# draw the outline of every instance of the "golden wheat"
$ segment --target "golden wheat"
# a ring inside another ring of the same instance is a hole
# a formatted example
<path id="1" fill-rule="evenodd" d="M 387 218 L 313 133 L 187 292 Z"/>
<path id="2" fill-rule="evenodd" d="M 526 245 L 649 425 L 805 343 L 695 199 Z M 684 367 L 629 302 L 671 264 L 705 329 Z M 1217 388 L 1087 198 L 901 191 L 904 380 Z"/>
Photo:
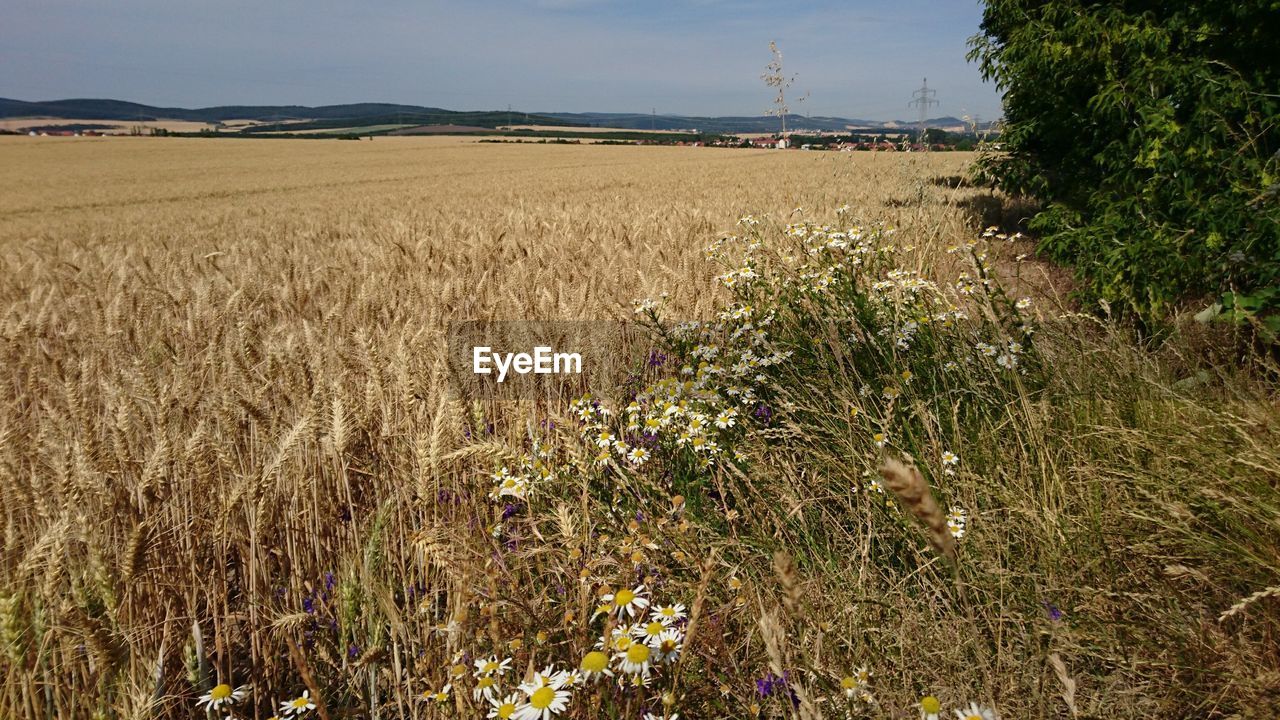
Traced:
<path id="1" fill-rule="evenodd" d="M 454 681 L 451 712 L 484 716 L 454 675 L 460 653 L 474 648 L 514 657 L 523 671 L 590 651 L 592 605 L 607 588 L 642 584 L 692 608 L 676 679 L 658 711 L 691 716 L 828 716 L 855 664 L 879 662 L 876 713 L 913 716 L 920 689 L 942 687 L 949 703 L 980 696 L 1004 698 L 1008 718 L 1047 712 L 1041 633 L 1056 632 L 1053 659 L 1067 707 L 1122 707 L 1135 718 L 1167 709 L 1142 667 L 1181 662 L 1157 643 L 1120 658 L 1116 617 L 1139 612 L 1154 629 L 1193 633 L 1143 586 L 1153 578 L 1136 558 L 1194 555 L 1173 530 L 1193 525 L 1172 512 L 1167 538 L 1132 529 L 1139 502 L 1089 504 L 1146 473 L 1201 479 L 1189 469 L 1217 468 L 1197 507 L 1230 507 L 1240 467 L 1265 476 L 1280 467 L 1250 391 L 1224 412 L 1150 390 L 1157 382 L 1115 386 L 1102 396 L 1070 385 L 1107 377 L 1159 377 L 1163 364 L 1073 326 L 1059 337 L 1060 388 L 1089 408 L 1055 415 L 1028 397 L 1002 411 L 1009 439 L 989 436 L 962 451 L 967 466 L 990 456 L 988 476 L 973 472 L 930 488 L 916 470 L 890 464 L 884 478 L 941 553 L 954 560 L 955 545 L 933 491 L 968 508 L 1000 503 L 1009 520 L 975 528 L 964 569 L 974 608 L 957 614 L 928 567 L 905 573 L 882 562 L 898 537 L 873 506 L 852 500 L 843 438 L 833 431 L 812 442 L 790 423 L 766 431 L 777 444 L 757 476 L 727 471 L 710 486 L 628 515 L 626 490 L 577 484 L 561 487 L 539 507 L 508 508 L 488 500 L 489 474 L 527 449 L 531 433 L 564 434 L 565 413 L 458 399 L 444 361 L 450 321 L 519 319 L 596 320 L 629 317 L 632 299 L 666 292 L 673 317 L 708 318 L 722 300 L 702 251 L 747 212 L 783 223 L 848 203 L 864 222 L 896 227 L 909 269 L 948 279 L 956 261 L 944 249 L 972 238 L 986 193 L 931 180 L 963 173 L 968 156 L 816 153 L 637 147 L 483 145 L 460 139 L 380 138 L 372 142 L 260 140 L 0 138 L 0 367 L 6 368 L 0 404 L 0 641 L 0 717 L 190 716 L 195 698 L 216 683 L 252 684 L 260 717 L 305 688 L 323 715 L 443 716 L 419 697 Z M 1268 615 L 1231 637 L 1197 633 L 1176 647 L 1204 647 L 1217 668 L 1245 667 L 1267 659 Z M 1105 571 L 1050 552 L 1065 538 L 1096 551 L 1083 527 L 1135 545 Z M 1071 596 L 1082 621 L 1070 630 L 1046 627 L 1041 603 Z M 789 671 L 797 705 L 759 695 L 753 679 Z M 1038 264 L 1009 265 L 1020 287 L 1043 288 L 1048 309 L 1057 301 Z M 1219 547 L 1259 561 L 1247 566 L 1264 587 L 1265 542 Z M 1216 580 L 1189 587 L 1185 602 L 1236 583 L 1204 567 Z M 746 601 L 777 583 L 786 613 Z M 1263 698 L 1268 680 L 1237 679 L 1236 696 Z M 1175 508 L 1183 493 L 1136 488 Z M 1266 505 L 1244 523 L 1266 538 Z M 619 701 L 612 709 L 633 718 L 642 708 Z M 1080 683 L 1057 669 L 1066 655 Z"/>

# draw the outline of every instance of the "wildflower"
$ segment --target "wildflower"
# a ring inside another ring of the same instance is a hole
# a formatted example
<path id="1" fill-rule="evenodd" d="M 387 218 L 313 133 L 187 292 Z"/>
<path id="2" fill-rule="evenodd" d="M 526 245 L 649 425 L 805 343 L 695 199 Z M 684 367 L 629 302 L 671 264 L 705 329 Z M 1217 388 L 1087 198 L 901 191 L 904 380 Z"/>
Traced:
<path id="1" fill-rule="evenodd" d="M 585 682 L 585 676 L 577 670 L 569 669 L 557 673 L 556 681 L 561 688 L 570 688 Z"/>
<path id="2" fill-rule="evenodd" d="M 757 692 L 762 698 L 771 696 L 775 691 L 782 690 L 790 690 L 787 683 L 786 673 L 782 676 L 775 675 L 770 671 L 766 676 L 755 681 Z"/>
<path id="3" fill-rule="evenodd" d="M 616 659 L 619 660 L 621 670 L 630 675 L 647 674 L 651 664 L 652 649 L 643 643 L 632 643 L 625 652 L 619 653 Z"/>
<path id="4" fill-rule="evenodd" d="M 474 663 L 476 669 L 475 671 L 477 676 L 501 676 L 505 674 L 510 667 L 512 661 L 509 657 L 499 660 L 496 655 L 488 658 L 483 658 L 477 659 Z"/>
<path id="5" fill-rule="evenodd" d="M 1043 604 L 1046 609 L 1049 619 L 1054 622 L 1060 622 L 1065 614 L 1055 605 L 1045 600 L 1042 604 Z"/>
<path id="6" fill-rule="evenodd" d="M 584 679 L 589 679 L 598 675 L 612 675 L 612 671 L 608 667 L 608 657 L 604 652 L 596 650 L 587 653 L 583 658 L 580 664 L 579 668 L 583 675 Z"/>
<path id="7" fill-rule="evenodd" d="M 851 699 L 855 697 L 859 688 L 859 684 L 856 678 L 852 676 L 844 676 L 840 682 L 841 688 L 846 697 Z"/>
<path id="8" fill-rule="evenodd" d="M 654 654 L 654 661 L 671 664 L 677 661 L 682 651 L 684 638 L 680 631 L 673 629 L 666 629 L 650 644 Z"/>
<path id="9" fill-rule="evenodd" d="M 447 684 L 438 691 L 429 689 L 423 691 L 419 698 L 426 702 L 434 702 L 443 704 L 448 701 L 452 688 L 452 684 Z"/>
<path id="10" fill-rule="evenodd" d="M 536 685 L 532 683 L 527 683 L 519 687 L 526 696 L 526 701 L 517 707 L 511 716 L 512 720 L 550 720 L 554 715 L 564 712 L 567 708 L 571 695 L 568 691 L 561 690 L 551 685 Z"/>
<path id="11" fill-rule="evenodd" d="M 966 531 L 967 517 L 966 513 L 962 508 L 950 508 L 947 518 L 947 525 L 950 532 L 954 538 L 959 539 L 963 537 Z"/>
<path id="12" fill-rule="evenodd" d="M 944 473 L 948 475 L 954 474 L 954 467 L 958 464 L 959 460 L 958 456 L 949 451 L 944 451 L 942 455 L 942 463 L 944 467 Z"/>
<path id="13" fill-rule="evenodd" d="M 662 632 L 668 628 L 666 624 L 657 619 L 654 619 L 649 622 L 642 625 L 638 623 L 633 629 L 633 634 L 637 639 L 650 644 L 657 639 Z"/>
<path id="14" fill-rule="evenodd" d="M 1017 356 L 1010 353 L 1002 353 L 996 359 L 997 365 L 1010 370 L 1014 368 L 1017 364 Z"/>
<path id="15" fill-rule="evenodd" d="M 527 688 L 546 687 L 550 687 L 557 690 L 561 688 L 565 679 L 563 673 L 556 671 L 554 666 L 548 666 L 542 670 L 534 673 L 532 680 L 520 686 L 520 689 L 528 693 Z"/>
<path id="16" fill-rule="evenodd" d="M 485 675 L 479 678 L 472 694 L 473 699 L 478 703 L 482 698 L 488 699 L 494 696 L 499 690 L 497 680 L 492 676 Z"/>
<path id="17" fill-rule="evenodd" d="M 512 718 L 517 708 L 518 696 L 514 693 L 500 699 L 490 699 L 491 708 L 487 716 L 491 720 L 508 720 Z"/>
<path id="18" fill-rule="evenodd" d="M 1028 309 L 1032 306 L 1032 302 L 1030 298 L 1026 298 L 1024 297 L 1015 302 L 1015 307 L 1019 310 L 1024 310 Z"/>
<path id="19" fill-rule="evenodd" d="M 603 639 L 596 645 L 602 649 L 611 650 L 617 652 L 625 652 L 633 643 L 631 636 L 633 630 L 632 626 L 623 626 L 614 627 L 608 639 L 602 638 Z"/>
<path id="20" fill-rule="evenodd" d="M 204 705 L 208 709 L 216 710 L 225 705 L 231 705 L 244 699 L 249 687 L 243 686 L 233 689 L 229 684 L 220 683 L 199 698 L 197 705 Z"/>
<path id="21" fill-rule="evenodd" d="M 882 432 L 873 433 L 872 439 L 877 448 L 884 448 L 888 441 L 888 435 Z"/>
<path id="22" fill-rule="evenodd" d="M 941 709 L 941 704 L 938 698 L 931 695 L 927 695 L 922 698 L 920 702 L 921 714 L 922 720 L 938 720 Z"/>
<path id="23" fill-rule="evenodd" d="M 285 701 L 280 704 L 280 710 L 283 715 L 295 717 L 299 717 L 314 709 L 316 705 L 309 696 L 309 690 L 304 690 L 301 695 L 291 700 Z M 447 692 L 449 686 L 446 685 L 445 692 Z"/>
<path id="24" fill-rule="evenodd" d="M 611 595 L 606 595 L 603 599 L 607 602 L 612 602 L 613 606 L 620 613 L 625 612 L 630 617 L 635 617 L 649 605 L 649 600 L 643 594 L 645 590 L 644 585 L 640 585 L 633 590 L 623 588 Z"/>
<path id="25" fill-rule="evenodd" d="M 737 414 L 731 407 L 720 412 L 715 418 L 714 423 L 717 428 L 724 429 L 732 427 L 736 424 L 735 418 Z"/>
<path id="26" fill-rule="evenodd" d="M 971 702 L 967 709 L 961 710 L 957 709 L 955 713 L 958 720 L 996 720 L 996 716 L 993 710 L 981 706 L 974 702 Z"/>
<path id="27" fill-rule="evenodd" d="M 651 616 L 654 619 L 667 624 L 684 619 L 686 616 L 686 609 L 684 604 L 676 603 L 671 605 L 654 607 Z"/>

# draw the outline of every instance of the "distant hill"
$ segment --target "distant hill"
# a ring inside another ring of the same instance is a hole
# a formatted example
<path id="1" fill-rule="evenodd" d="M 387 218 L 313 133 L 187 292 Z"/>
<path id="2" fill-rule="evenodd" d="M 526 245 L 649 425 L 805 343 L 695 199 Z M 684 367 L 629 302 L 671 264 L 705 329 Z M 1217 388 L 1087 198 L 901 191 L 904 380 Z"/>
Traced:
<path id="1" fill-rule="evenodd" d="M 52 117 L 68 119 L 91 119 L 129 121 L 180 120 L 215 123 L 231 120 L 251 120 L 267 123 L 281 123 L 291 121 L 372 121 L 367 124 L 403 116 L 405 124 L 424 124 L 445 121 L 458 124 L 483 124 L 491 127 L 500 122 L 505 124 L 511 115 L 505 112 L 482 112 L 452 111 L 440 108 L 384 103 L 363 103 L 319 106 L 315 107 L 291 105 L 279 106 L 250 106 L 246 105 L 218 106 L 195 109 L 153 106 L 108 99 L 72 99 L 36 102 L 0 98 L 0 118 L 33 117 Z M 552 122 L 551 118 L 539 117 L 545 123 Z M 473 121 L 477 117 L 485 119 L 484 123 Z"/>
<path id="2" fill-rule="evenodd" d="M 143 122 L 165 120 L 217 123 L 233 120 L 251 120 L 262 124 L 244 130 L 249 133 L 336 129 L 352 127 L 390 125 L 455 125 L 491 128 L 509 124 L 580 126 L 649 130 L 697 130 L 702 133 L 774 133 L 780 128 L 779 118 L 770 116 L 722 116 L 716 117 L 622 113 L 567 113 L 553 112 L 531 113 L 500 111 L 456 111 L 431 107 L 385 103 L 358 103 L 311 107 L 294 105 L 268 106 L 238 105 L 195 108 L 160 107 L 110 99 L 69 99 L 35 102 L 0 98 L 0 118 L 45 117 L 79 120 L 112 120 L 126 122 Z M 787 117 L 787 129 L 799 131 L 888 130 L 919 129 L 919 123 L 910 121 L 879 121 L 834 117 L 810 117 L 792 114 Z M 924 127 L 954 127 L 964 124 L 959 118 L 944 117 L 925 121 Z"/>

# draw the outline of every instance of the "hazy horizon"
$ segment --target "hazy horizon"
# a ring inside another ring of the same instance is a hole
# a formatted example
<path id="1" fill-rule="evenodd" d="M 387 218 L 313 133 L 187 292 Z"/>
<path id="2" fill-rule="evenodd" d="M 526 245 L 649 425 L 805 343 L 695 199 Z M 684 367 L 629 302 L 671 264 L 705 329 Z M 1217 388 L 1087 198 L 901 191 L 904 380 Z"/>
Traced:
<path id="1" fill-rule="evenodd" d="M 382 0 L 376 8 L 285 0 L 269 6 L 233 0 L 217 5 L 179 7 L 156 0 L 120 0 L 105 8 L 82 0 L 15 0 L 0 31 L 0 96 L 34 101 L 70 98 L 109 98 L 159 106 L 306 105 L 383 102 L 468 110 L 514 109 L 527 112 L 605 112 L 711 116 L 763 114 L 772 96 L 759 77 L 769 59 L 768 42 L 775 39 L 783 51 L 786 73 L 798 76 L 790 92 L 792 113 L 886 121 L 917 118 L 907 104 L 925 76 L 939 101 L 928 117 L 978 115 L 991 120 L 1000 114 L 999 94 L 964 57 L 967 38 L 977 32 L 982 10 L 978 2 L 812 2 L 784 10 L 755 0 L 735 4 L 716 0 L 659 1 L 640 6 L 609 0 L 482 0 L 456 8 L 435 1 Z"/>

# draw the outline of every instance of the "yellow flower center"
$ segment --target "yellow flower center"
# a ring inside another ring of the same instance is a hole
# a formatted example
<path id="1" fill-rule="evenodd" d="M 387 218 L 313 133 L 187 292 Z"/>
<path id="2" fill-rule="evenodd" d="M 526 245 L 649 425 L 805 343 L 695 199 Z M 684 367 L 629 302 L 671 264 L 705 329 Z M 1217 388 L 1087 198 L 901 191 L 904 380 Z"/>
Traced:
<path id="1" fill-rule="evenodd" d="M 555 690 L 550 687 L 545 686 L 536 690 L 530 697 L 529 702 L 532 707 L 536 709 L 541 710 L 548 708 L 555 699 Z"/>
<path id="2" fill-rule="evenodd" d="M 665 629 L 665 625 L 657 621 L 652 621 L 645 626 L 644 629 L 645 634 L 653 636 L 657 636 L 659 634 Z"/>
<path id="3" fill-rule="evenodd" d="M 500 666 L 497 662 L 493 661 L 489 661 L 483 666 L 482 672 L 487 673 L 492 673 L 498 670 Z"/>
<path id="4" fill-rule="evenodd" d="M 298 709 L 305 708 L 309 704 L 309 700 L 304 697 L 299 697 L 292 700 L 290 704 L 292 708 Z"/>
<path id="5" fill-rule="evenodd" d="M 933 696 L 925 696 L 921 701 L 921 706 L 925 713 L 930 714 L 935 714 L 941 712 L 941 705 L 939 699 Z"/>
<path id="6" fill-rule="evenodd" d="M 601 672 L 606 668 L 608 660 L 606 655 L 602 652 L 598 651 L 591 651 L 583 659 L 580 666 L 582 670 L 589 672 Z"/>
<path id="7" fill-rule="evenodd" d="M 496 682 L 490 677 L 483 677 L 478 682 L 477 687 L 481 689 L 485 689 L 493 686 Z"/>
<path id="8" fill-rule="evenodd" d="M 982 716 L 975 714 L 971 714 L 966 716 L 965 720 L 983 720 Z"/>
<path id="9" fill-rule="evenodd" d="M 633 591 L 626 589 L 622 589 L 617 592 L 614 601 L 616 607 L 624 607 L 630 604 L 636 597 Z"/>
<path id="10" fill-rule="evenodd" d="M 628 636 L 620 635 L 615 638 L 613 643 L 616 650 L 624 651 L 632 646 L 632 641 Z"/>
<path id="11" fill-rule="evenodd" d="M 662 641 L 660 645 L 661 651 L 665 654 L 669 654 L 675 651 L 678 643 L 673 639 L 669 638 Z"/>
<path id="12" fill-rule="evenodd" d="M 841 679 L 841 687 L 846 690 L 851 690 L 855 688 L 857 684 L 856 679 L 850 676 L 847 676 Z"/>
<path id="13" fill-rule="evenodd" d="M 634 643 L 626 650 L 626 657 L 628 661 L 634 664 L 640 664 L 645 662 L 649 659 L 650 653 L 650 648 L 646 645 L 639 643 Z"/>
<path id="14" fill-rule="evenodd" d="M 497 709 L 497 717 L 501 720 L 508 720 L 513 715 L 516 708 L 513 703 L 502 703 Z"/>
<path id="15" fill-rule="evenodd" d="M 232 692 L 232 688 L 227 684 L 223 683 L 216 686 L 210 691 L 210 698 L 214 700 L 223 700 L 231 696 Z"/>

